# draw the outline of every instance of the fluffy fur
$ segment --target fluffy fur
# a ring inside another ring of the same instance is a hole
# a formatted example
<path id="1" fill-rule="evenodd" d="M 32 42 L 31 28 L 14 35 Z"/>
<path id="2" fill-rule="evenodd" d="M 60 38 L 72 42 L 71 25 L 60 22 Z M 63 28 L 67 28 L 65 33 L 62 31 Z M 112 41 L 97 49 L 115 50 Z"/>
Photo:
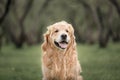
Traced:
<path id="1" fill-rule="evenodd" d="M 52 25 L 48 26 L 48 30 L 44 35 L 44 41 L 41 47 L 42 49 L 42 66 L 43 80 L 82 80 L 82 77 L 79 75 L 81 71 L 81 67 L 79 63 L 78 58 L 76 47 L 75 37 L 74 34 L 74 30 L 71 24 L 66 23 L 68 22 L 62 21 L 57 23 L 56 23 Z M 57 40 L 55 39 L 61 34 L 64 33 L 69 37 L 70 37 L 70 39 L 68 43 L 66 48 L 64 49 L 62 49 L 55 45 L 53 40 Z M 55 30 L 57 29 L 58 31 Z M 62 32 L 57 32 L 60 31 Z"/>

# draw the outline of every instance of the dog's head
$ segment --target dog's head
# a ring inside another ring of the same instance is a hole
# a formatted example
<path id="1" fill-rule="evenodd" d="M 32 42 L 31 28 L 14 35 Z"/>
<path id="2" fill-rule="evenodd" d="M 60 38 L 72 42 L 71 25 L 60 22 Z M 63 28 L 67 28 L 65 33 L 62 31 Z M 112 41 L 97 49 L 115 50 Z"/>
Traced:
<path id="1" fill-rule="evenodd" d="M 62 21 L 60 22 L 59 22 L 49 26 L 48 29 L 48 30 L 44 35 L 45 39 L 45 43 L 44 46 L 46 43 L 46 48 L 48 43 L 50 45 L 52 45 L 57 48 L 60 49 L 64 50 L 65 49 L 69 46 L 70 46 L 70 42 L 71 44 L 74 40 L 75 39 L 74 34 L 74 30 L 71 24 L 66 23 L 68 22 Z"/>

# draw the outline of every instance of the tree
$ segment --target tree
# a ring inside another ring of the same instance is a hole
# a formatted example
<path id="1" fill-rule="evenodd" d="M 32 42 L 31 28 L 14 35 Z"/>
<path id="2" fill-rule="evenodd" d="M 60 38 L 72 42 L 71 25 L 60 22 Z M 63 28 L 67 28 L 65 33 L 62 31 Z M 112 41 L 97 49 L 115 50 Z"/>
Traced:
<path id="1" fill-rule="evenodd" d="M 17 19 L 18 16 L 17 13 L 14 13 L 17 21 L 21 30 L 20 29 L 20 34 L 17 40 L 15 36 L 11 34 L 11 38 L 13 42 L 16 46 L 17 48 L 21 48 L 22 47 L 24 42 L 25 42 L 26 38 L 26 34 L 24 29 L 25 25 L 24 27 L 24 22 L 28 14 L 31 9 L 33 1 L 34 0 L 30 0 L 28 1 L 23 14 L 20 18 L 21 19 Z M 17 6 L 12 6 L 15 7 Z"/>
<path id="2" fill-rule="evenodd" d="M 2 38 L 4 34 L 5 30 L 4 27 L 1 26 L 1 25 L 3 22 L 5 18 L 9 12 L 11 3 L 11 0 L 7 0 L 6 5 L 4 9 L 5 9 L 3 14 L 0 18 L 0 28 L 1 28 L 0 32 L 1 30 L 0 35 L 0 48 L 1 50 L 2 42 Z"/>

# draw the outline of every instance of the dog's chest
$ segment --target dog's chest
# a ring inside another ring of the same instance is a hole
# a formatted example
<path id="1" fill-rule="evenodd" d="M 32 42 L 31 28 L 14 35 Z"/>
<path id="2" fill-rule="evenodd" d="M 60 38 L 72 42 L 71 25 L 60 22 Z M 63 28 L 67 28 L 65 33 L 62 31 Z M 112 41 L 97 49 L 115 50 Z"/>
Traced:
<path id="1" fill-rule="evenodd" d="M 72 70 L 75 65 L 75 60 L 76 60 L 74 56 L 73 55 L 67 56 L 61 55 L 57 55 L 53 57 L 52 61 L 53 65 L 52 63 L 53 68 L 52 66 L 53 70 L 54 70 L 58 73 L 65 72 L 67 72 L 71 70 L 71 68 Z"/>
<path id="2" fill-rule="evenodd" d="M 52 54 L 47 55 L 49 54 L 43 56 L 44 65 L 45 65 L 47 69 L 51 74 L 51 76 L 55 76 L 59 78 L 61 77 L 61 76 L 65 78 L 65 77 L 70 76 L 70 75 L 75 73 L 77 68 L 76 67 L 77 57 L 76 56 L 78 55 L 74 54 L 70 55 L 65 55 L 58 53 L 60 54 L 57 54 L 53 53 L 55 54 L 50 53 Z M 65 79 L 60 79 L 63 80 Z"/>

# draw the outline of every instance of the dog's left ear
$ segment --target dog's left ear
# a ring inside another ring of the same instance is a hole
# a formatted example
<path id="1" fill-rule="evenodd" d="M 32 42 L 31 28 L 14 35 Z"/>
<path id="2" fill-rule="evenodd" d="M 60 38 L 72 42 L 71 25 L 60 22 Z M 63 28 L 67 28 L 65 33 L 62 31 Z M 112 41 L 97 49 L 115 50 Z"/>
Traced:
<path id="1" fill-rule="evenodd" d="M 71 39 L 71 45 L 74 45 L 70 47 L 76 48 L 74 47 L 76 47 L 76 43 L 75 39 L 73 26 L 71 24 L 67 24 L 69 25 L 69 27 L 71 34 L 70 33 Z"/>
<path id="2" fill-rule="evenodd" d="M 70 24 L 69 25 L 68 23 L 71 34 L 72 39 L 76 40 L 75 39 L 73 26 Z"/>

